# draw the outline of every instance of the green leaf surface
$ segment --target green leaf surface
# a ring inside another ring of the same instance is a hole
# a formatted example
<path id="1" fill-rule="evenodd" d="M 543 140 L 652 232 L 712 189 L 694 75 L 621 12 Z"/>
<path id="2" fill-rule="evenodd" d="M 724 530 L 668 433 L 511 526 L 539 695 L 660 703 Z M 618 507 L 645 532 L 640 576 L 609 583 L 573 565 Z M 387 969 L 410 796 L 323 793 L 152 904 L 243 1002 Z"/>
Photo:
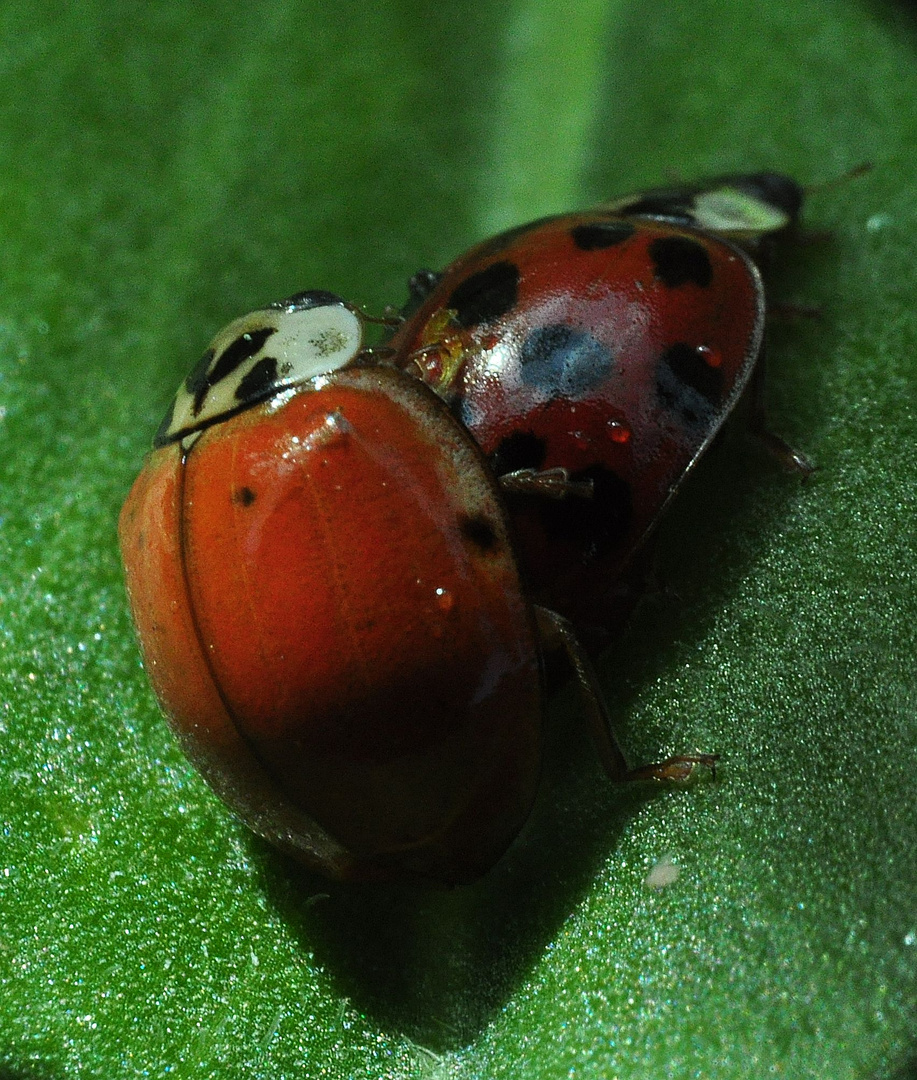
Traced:
<path id="1" fill-rule="evenodd" d="M 917 425 L 916 50 L 912 9 L 857 2 L 479 0 L 470 4 L 202 0 L 198 3 L 12 0 L 0 10 L 0 704 L 0 1075 L 6 1080 L 133 1077 L 346 1078 L 871 1078 L 913 1076 L 917 994 L 917 809 L 912 791 L 917 737 Z M 780 300 L 819 308 L 818 318 L 775 321 L 768 350 L 771 424 L 819 464 L 809 484 L 782 473 L 738 432 L 692 481 L 661 535 L 660 592 L 645 603 L 600 670 L 634 760 L 697 748 L 723 753 L 719 779 L 660 794 L 612 789 L 593 760 L 570 691 L 553 705 L 544 791 L 516 848 L 482 883 L 452 892 L 331 886 L 283 862 L 233 820 L 181 756 L 147 687 L 126 610 L 115 538 L 116 514 L 174 388 L 218 326 L 262 302 L 307 287 L 331 289 L 379 311 L 404 299 L 406 277 L 420 266 L 440 266 L 475 240 L 505 226 L 665 180 L 771 167 L 814 183 L 866 161 L 876 164 L 869 176 L 812 192 L 805 216 L 812 240 L 785 254 L 774 284 Z"/>

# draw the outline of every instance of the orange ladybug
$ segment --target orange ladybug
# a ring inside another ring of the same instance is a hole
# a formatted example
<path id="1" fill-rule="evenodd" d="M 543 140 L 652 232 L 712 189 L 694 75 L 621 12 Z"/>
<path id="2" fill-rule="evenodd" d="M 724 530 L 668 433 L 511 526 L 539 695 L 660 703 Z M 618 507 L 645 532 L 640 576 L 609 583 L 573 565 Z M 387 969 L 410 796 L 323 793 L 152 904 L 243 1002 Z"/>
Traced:
<path id="1" fill-rule="evenodd" d="M 309 292 L 253 313 L 224 329 L 180 390 L 120 516 L 120 536 L 130 602 L 149 676 L 182 746 L 214 789 L 254 831 L 327 875 L 347 879 L 411 875 L 454 884 L 480 875 L 498 859 L 528 815 L 538 779 L 542 733 L 535 619 L 520 584 L 499 491 L 475 444 L 422 381 L 364 358 L 362 316 L 329 293 Z"/>

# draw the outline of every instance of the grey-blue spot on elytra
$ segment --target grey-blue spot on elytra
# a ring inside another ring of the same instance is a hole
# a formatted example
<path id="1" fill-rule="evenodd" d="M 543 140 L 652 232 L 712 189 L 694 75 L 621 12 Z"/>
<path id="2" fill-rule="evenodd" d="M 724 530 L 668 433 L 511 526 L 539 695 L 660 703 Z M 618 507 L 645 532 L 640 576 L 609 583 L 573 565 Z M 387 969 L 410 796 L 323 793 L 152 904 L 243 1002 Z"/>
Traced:
<path id="1" fill-rule="evenodd" d="M 582 397 L 608 377 L 613 366 L 613 358 L 609 350 L 588 332 L 560 323 L 536 328 L 529 333 L 522 345 L 520 353 L 521 377 L 526 384 L 538 387 L 551 395 L 572 398 Z"/>

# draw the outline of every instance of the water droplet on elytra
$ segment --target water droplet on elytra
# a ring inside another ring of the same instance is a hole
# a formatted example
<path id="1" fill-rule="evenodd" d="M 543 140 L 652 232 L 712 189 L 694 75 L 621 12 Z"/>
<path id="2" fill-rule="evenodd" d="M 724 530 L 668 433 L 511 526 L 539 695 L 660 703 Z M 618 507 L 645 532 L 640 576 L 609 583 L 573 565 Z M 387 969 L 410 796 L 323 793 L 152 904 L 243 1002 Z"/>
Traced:
<path id="1" fill-rule="evenodd" d="M 354 429 L 340 411 L 336 410 L 327 414 L 318 421 L 310 432 L 301 440 L 302 444 L 307 450 L 325 449 L 346 444 Z"/>
<path id="2" fill-rule="evenodd" d="M 632 435 L 632 431 L 628 425 L 622 421 L 618 420 L 609 420 L 606 426 L 608 435 L 612 442 L 620 444 L 626 444 L 630 439 Z"/>

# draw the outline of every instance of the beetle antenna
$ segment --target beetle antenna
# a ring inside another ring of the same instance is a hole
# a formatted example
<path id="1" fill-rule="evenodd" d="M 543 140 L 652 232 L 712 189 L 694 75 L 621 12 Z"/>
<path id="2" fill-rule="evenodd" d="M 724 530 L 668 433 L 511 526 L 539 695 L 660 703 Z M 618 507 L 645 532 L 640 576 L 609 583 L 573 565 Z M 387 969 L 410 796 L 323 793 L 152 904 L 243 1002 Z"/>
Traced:
<path id="1" fill-rule="evenodd" d="M 805 185 L 803 189 L 807 195 L 813 192 L 832 188 L 858 178 L 871 172 L 875 165 L 871 162 L 863 162 L 840 174 L 830 178 Z"/>
<path id="2" fill-rule="evenodd" d="M 364 309 L 361 313 L 365 321 L 373 324 L 382 325 L 391 328 L 399 328 L 405 321 L 404 317 L 396 313 L 391 307 L 386 307 L 386 313 L 382 316 L 374 316 L 367 314 Z"/>

